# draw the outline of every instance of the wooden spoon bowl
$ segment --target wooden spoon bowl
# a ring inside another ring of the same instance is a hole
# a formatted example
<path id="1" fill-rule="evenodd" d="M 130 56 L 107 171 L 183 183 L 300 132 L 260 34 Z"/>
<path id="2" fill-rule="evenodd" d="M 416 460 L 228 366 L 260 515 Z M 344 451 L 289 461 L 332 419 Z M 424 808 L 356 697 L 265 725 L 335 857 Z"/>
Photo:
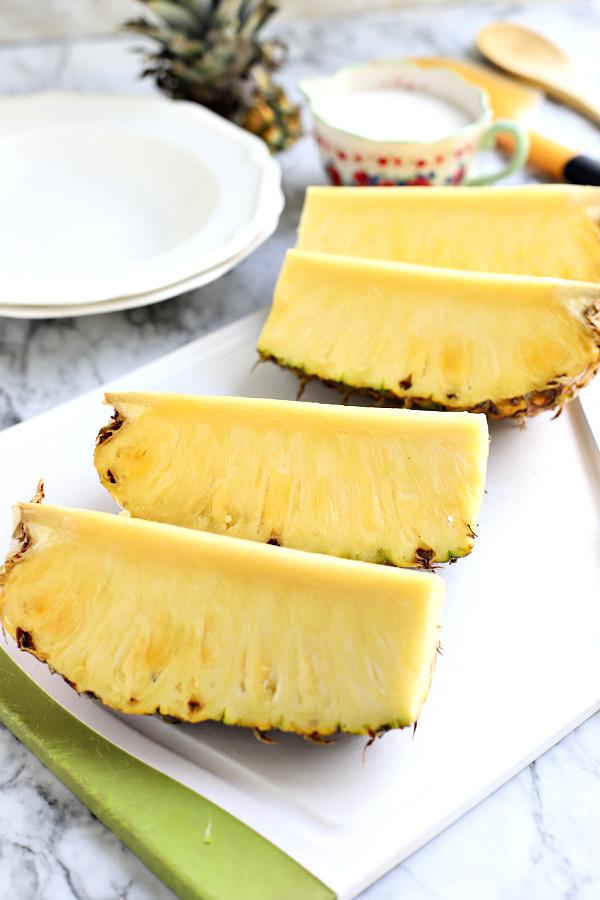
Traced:
<path id="1" fill-rule="evenodd" d="M 493 63 L 508 72 L 542 89 L 549 95 L 573 107 L 596 122 L 600 124 L 600 90 L 592 80 L 578 70 L 564 52 L 541 34 L 510 22 L 497 22 L 484 27 L 476 35 L 476 44 L 481 54 Z"/>

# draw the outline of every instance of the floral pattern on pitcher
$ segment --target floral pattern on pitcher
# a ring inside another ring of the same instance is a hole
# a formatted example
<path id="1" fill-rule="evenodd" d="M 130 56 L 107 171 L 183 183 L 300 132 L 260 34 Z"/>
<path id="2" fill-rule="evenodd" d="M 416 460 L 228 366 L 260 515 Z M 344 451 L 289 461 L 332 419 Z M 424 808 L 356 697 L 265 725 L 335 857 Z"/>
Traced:
<path id="1" fill-rule="evenodd" d="M 374 174 L 361 169 L 352 170 L 347 168 L 344 172 L 335 159 L 329 158 L 323 164 L 330 183 L 334 186 L 429 186 L 439 183 L 439 173 L 434 168 L 425 172 L 420 170 L 408 175 L 395 176 L 388 171 Z M 455 186 L 462 182 L 466 174 L 466 165 L 461 161 L 456 169 L 443 177 L 443 183 L 449 186 Z"/>

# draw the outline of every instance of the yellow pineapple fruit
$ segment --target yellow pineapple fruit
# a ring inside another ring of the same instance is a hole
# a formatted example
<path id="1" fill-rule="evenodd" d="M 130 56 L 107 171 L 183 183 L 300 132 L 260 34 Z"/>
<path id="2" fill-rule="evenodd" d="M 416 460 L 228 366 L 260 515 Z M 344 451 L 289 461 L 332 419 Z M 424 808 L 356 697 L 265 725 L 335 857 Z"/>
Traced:
<path id="1" fill-rule="evenodd" d="M 453 188 L 417 187 L 406 190 L 393 187 L 355 188 L 310 187 L 307 192 L 299 226 L 297 249 L 324 253 L 502 274 L 536 275 L 593 282 L 600 282 L 600 188 L 565 185 L 538 185 L 510 187 L 459 187 Z"/>
<path id="2" fill-rule="evenodd" d="M 304 380 L 316 377 L 342 388 L 396 401 L 407 408 L 481 411 L 494 418 L 521 418 L 566 404 L 594 376 L 600 363 L 600 286 L 572 281 L 528 276 L 496 275 L 289 250 L 280 273 L 270 313 L 257 343 L 260 356 L 293 370 Z"/>
<path id="3" fill-rule="evenodd" d="M 0 618 L 3 628 L 25 649 L 60 673 L 77 691 L 92 694 L 108 706 L 130 713 L 166 715 L 193 722 L 212 719 L 265 731 L 273 728 L 315 736 L 341 731 L 368 734 L 416 723 L 429 688 L 436 658 L 445 584 L 439 576 L 288 550 L 105 513 L 48 506 L 38 503 L 20 503 L 15 509 L 14 540 L 0 575 Z"/>
<path id="4" fill-rule="evenodd" d="M 98 435 L 94 461 L 103 485 L 132 516 L 315 552 L 403 566 L 428 565 L 464 556 L 472 550 L 483 495 L 488 449 L 488 431 L 485 417 L 462 413 L 456 415 L 247 398 L 125 392 L 107 395 L 106 401 L 116 409 L 113 419 Z"/>

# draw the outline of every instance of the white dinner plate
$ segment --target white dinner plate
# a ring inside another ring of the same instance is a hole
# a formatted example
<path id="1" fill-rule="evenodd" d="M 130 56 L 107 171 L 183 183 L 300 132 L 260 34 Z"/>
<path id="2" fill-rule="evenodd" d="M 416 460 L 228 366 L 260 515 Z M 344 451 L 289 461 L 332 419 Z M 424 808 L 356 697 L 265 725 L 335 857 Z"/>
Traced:
<path id="1" fill-rule="evenodd" d="M 49 92 L 0 98 L 0 240 L 3 262 L 0 272 L 0 299 L 3 306 L 77 306 L 153 292 L 216 268 L 242 253 L 281 211 L 280 169 L 261 140 L 197 104 L 151 97 Z"/>
<path id="2" fill-rule="evenodd" d="M 154 291 L 132 296 L 119 297 L 111 300 L 90 303 L 53 306 L 48 305 L 14 306 L 0 304 L 0 316 L 24 319 L 42 319 L 94 315 L 135 308 L 148 305 L 195 290 L 221 277 L 240 263 L 270 237 L 277 227 L 278 220 L 273 220 L 269 226 L 259 233 L 251 243 L 237 255 L 219 265 L 215 266 L 187 279 Z"/>

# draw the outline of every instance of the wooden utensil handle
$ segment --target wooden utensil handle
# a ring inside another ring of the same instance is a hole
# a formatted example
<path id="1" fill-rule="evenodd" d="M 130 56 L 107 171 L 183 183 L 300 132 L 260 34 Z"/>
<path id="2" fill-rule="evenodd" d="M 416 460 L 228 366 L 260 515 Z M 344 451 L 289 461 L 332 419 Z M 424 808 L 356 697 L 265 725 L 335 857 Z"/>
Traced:
<path id="1" fill-rule="evenodd" d="M 530 132 L 529 136 L 530 140 L 528 163 L 550 175 L 558 180 L 565 180 L 573 184 L 600 185 L 600 162 L 588 157 L 534 132 Z M 512 150 L 513 144 L 511 137 L 503 134 L 498 136 L 497 143 L 503 150 Z"/>

